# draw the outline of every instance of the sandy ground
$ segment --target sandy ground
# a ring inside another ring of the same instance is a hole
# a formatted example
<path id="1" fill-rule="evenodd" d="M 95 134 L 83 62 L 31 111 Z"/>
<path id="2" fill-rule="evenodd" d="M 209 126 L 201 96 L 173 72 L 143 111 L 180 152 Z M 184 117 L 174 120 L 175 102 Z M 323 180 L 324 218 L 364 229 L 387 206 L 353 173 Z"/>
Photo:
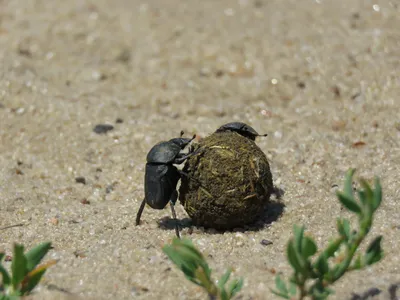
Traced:
<path id="1" fill-rule="evenodd" d="M 385 199 L 377 215 L 371 236 L 383 234 L 384 260 L 368 269 L 350 274 L 334 286 L 337 294 L 331 299 L 345 299 L 375 286 L 383 291 L 377 299 L 388 299 L 387 288 L 400 281 L 400 218 L 398 177 L 400 172 L 400 3 L 396 1 L 329 0 L 149 1 L 124 0 L 110 1 L 0 0 L 0 227 L 23 223 L 21 227 L 0 230 L 0 249 L 10 254 L 13 242 L 21 242 L 29 248 L 43 241 L 53 241 L 54 248 L 47 257 L 59 259 L 58 264 L 50 269 L 35 294 L 34 299 L 206 299 L 202 290 L 186 280 L 162 253 L 161 246 L 174 238 L 174 229 L 157 225 L 162 220 L 168 220 L 171 211 L 145 209 L 142 226 L 134 227 L 134 219 L 144 192 L 143 184 L 145 157 L 148 151 L 156 142 L 177 136 L 182 128 L 189 135 L 196 133 L 203 137 L 228 121 L 243 121 L 269 136 L 256 141 L 269 158 L 275 184 L 285 191 L 282 202 L 286 207 L 280 219 L 259 231 L 239 229 L 233 232 L 218 233 L 200 228 L 184 228 L 182 235 L 190 238 L 207 256 L 210 264 L 219 276 L 229 265 L 235 268 L 234 276 L 244 276 L 245 283 L 238 299 L 275 299 L 269 288 L 274 286 L 273 270 L 290 274 L 284 250 L 294 224 L 303 224 L 322 247 L 335 232 L 335 218 L 346 216 L 335 197 L 335 184 L 342 186 L 345 170 L 356 166 L 359 175 L 371 180 L 376 175 L 381 177 Z M 103 135 L 94 134 L 93 127 L 100 123 L 112 124 L 115 129 Z M 179 219 L 188 218 L 182 206 L 177 205 Z M 264 246 L 259 243 L 264 239 L 272 241 L 272 245 Z M 75 182 L 80 175 L 86 179 L 85 184 Z"/>

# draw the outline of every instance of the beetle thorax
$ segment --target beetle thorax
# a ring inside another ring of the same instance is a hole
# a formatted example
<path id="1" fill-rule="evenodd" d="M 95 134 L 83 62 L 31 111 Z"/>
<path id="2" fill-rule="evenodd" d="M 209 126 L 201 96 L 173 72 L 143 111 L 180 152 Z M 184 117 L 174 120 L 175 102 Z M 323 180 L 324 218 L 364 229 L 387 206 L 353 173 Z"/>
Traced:
<path id="1" fill-rule="evenodd" d="M 150 163 L 154 163 L 167 164 L 172 163 L 181 150 L 181 148 L 177 145 L 171 142 L 161 142 L 157 144 L 149 151 L 149 152 L 147 156 L 147 162 Z"/>

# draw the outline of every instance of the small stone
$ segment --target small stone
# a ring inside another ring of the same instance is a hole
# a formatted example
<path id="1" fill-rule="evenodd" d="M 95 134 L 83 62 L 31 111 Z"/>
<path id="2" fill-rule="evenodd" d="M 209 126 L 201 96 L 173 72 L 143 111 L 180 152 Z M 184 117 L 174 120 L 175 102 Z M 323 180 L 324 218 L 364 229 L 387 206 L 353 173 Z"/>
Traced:
<path id="1" fill-rule="evenodd" d="M 81 250 L 75 250 L 73 253 L 76 258 L 85 258 L 86 256 L 85 252 Z"/>
<path id="2" fill-rule="evenodd" d="M 264 239 L 259 243 L 264 246 L 272 245 L 273 243 L 274 242 Z"/>
<path id="3" fill-rule="evenodd" d="M 107 124 L 99 124 L 97 125 L 93 128 L 93 131 L 98 134 L 104 134 L 114 129 L 114 126 Z"/>
<path id="4" fill-rule="evenodd" d="M 300 81 L 300 82 L 297 83 L 297 85 L 300 89 L 304 89 L 306 87 L 305 83 Z"/>
<path id="5" fill-rule="evenodd" d="M 81 177 L 76 177 L 75 179 L 76 183 L 80 183 L 85 185 L 86 184 L 86 180 L 85 177 L 79 176 Z"/>
<path id="6" fill-rule="evenodd" d="M 209 68 L 205 67 L 204 67 L 200 69 L 199 74 L 201 76 L 207 77 L 210 76 L 211 72 L 211 70 Z"/>
<path id="7" fill-rule="evenodd" d="M 335 85 L 333 86 L 332 86 L 331 90 L 336 98 L 339 98 L 341 96 L 341 92 L 340 88 L 336 85 Z"/>
<path id="8" fill-rule="evenodd" d="M 101 81 L 107 79 L 107 75 L 104 75 L 106 74 L 99 72 L 101 71 L 93 71 L 92 74 L 92 78 L 97 81 Z"/>
<path id="9" fill-rule="evenodd" d="M 127 48 L 128 49 L 122 49 L 118 56 L 116 57 L 116 61 L 118 61 L 122 63 L 128 63 L 130 61 L 131 57 L 131 50 Z"/>
<path id="10" fill-rule="evenodd" d="M 362 141 L 357 141 L 356 143 L 355 141 L 352 145 L 353 148 L 358 148 L 362 147 L 366 145 L 366 143 Z"/>
<path id="11" fill-rule="evenodd" d="M 55 226 L 58 225 L 59 221 L 57 218 L 54 217 L 50 219 L 49 222 L 51 224 Z"/>
<path id="12" fill-rule="evenodd" d="M 336 120 L 332 122 L 332 129 L 335 131 L 343 130 L 346 126 L 346 121 L 342 120 Z"/>
<path id="13" fill-rule="evenodd" d="M 83 204 L 86 205 L 90 205 L 90 201 L 85 198 L 80 201 L 82 205 Z"/>

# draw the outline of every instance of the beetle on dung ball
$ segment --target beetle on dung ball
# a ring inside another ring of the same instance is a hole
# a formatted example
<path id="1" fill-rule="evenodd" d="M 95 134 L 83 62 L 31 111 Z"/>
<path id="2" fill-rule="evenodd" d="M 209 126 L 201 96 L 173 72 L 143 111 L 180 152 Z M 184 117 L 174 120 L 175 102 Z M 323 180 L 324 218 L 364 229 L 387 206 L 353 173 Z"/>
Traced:
<path id="1" fill-rule="evenodd" d="M 260 134 L 247 124 L 240 122 L 230 122 L 220 127 L 212 134 L 190 148 L 188 153 L 181 152 L 193 141 L 196 135 L 191 138 L 182 138 L 183 132 L 180 137 L 156 144 L 148 153 L 145 174 L 145 197 L 140 206 L 136 219 L 136 225 L 140 224 L 140 218 L 146 204 L 155 209 L 162 209 L 170 202 L 172 214 L 175 224 L 176 235 L 180 237 L 174 206 L 178 198 L 177 183 L 182 178 L 180 190 L 180 201 L 184 206 L 186 211 L 192 219 L 195 225 L 220 229 L 228 229 L 254 222 L 261 213 L 264 206 L 268 201 L 273 189 L 272 177 L 266 156 L 254 142 L 257 136 L 267 136 L 267 134 Z M 185 165 L 182 171 L 177 169 L 174 165 L 184 163 Z"/>
<path id="2" fill-rule="evenodd" d="M 176 189 L 177 184 L 182 174 L 173 164 L 180 164 L 195 153 L 190 153 L 186 154 L 180 152 L 197 136 L 195 135 L 191 138 L 182 138 L 183 130 L 181 133 L 181 137 L 172 139 L 168 141 L 161 142 L 152 147 L 147 156 L 147 160 L 145 174 L 145 197 L 142 202 L 138 211 L 136 219 L 136 225 L 139 225 L 141 216 L 146 203 L 153 209 L 163 209 L 170 201 L 171 210 L 175 225 L 176 235 L 180 237 L 178 225 L 176 221 L 176 215 L 174 207 L 176 201 L 178 197 L 178 193 Z"/>
<path id="3" fill-rule="evenodd" d="M 225 124 L 220 127 L 216 130 L 217 133 L 220 132 L 232 131 L 237 133 L 254 141 L 257 136 L 267 136 L 267 134 L 263 134 L 261 135 L 256 132 L 255 129 L 248 125 L 244 123 L 240 122 L 231 122 L 226 124 Z"/>

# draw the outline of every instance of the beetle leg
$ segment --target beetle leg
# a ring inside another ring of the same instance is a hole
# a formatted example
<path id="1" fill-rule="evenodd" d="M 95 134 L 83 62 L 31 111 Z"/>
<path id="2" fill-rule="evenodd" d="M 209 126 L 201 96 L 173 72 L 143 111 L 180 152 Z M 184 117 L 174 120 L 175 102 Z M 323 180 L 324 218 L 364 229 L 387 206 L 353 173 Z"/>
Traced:
<path id="1" fill-rule="evenodd" d="M 175 222 L 175 226 L 176 236 L 180 239 L 179 227 L 178 222 L 176 217 L 176 213 L 174 207 L 175 204 L 177 200 L 178 196 L 178 194 L 176 190 L 175 190 L 172 195 L 170 201 L 170 205 L 173 218 L 174 222 Z"/>
<path id="2" fill-rule="evenodd" d="M 141 216 L 144 209 L 146 203 L 146 199 L 143 199 L 143 200 L 137 213 L 136 220 L 136 226 L 139 225 Z"/>
<path id="3" fill-rule="evenodd" d="M 200 181 L 197 179 L 193 177 L 187 173 L 181 170 L 178 170 L 178 173 L 182 176 L 180 177 L 184 176 L 190 179 L 191 180 L 195 181 L 198 184 L 200 184 Z"/>
<path id="4" fill-rule="evenodd" d="M 179 153 L 176 157 L 173 162 L 173 164 L 180 164 L 182 163 L 190 157 L 199 153 L 205 150 L 201 149 L 199 149 L 194 152 L 189 153 L 187 154 Z"/>

